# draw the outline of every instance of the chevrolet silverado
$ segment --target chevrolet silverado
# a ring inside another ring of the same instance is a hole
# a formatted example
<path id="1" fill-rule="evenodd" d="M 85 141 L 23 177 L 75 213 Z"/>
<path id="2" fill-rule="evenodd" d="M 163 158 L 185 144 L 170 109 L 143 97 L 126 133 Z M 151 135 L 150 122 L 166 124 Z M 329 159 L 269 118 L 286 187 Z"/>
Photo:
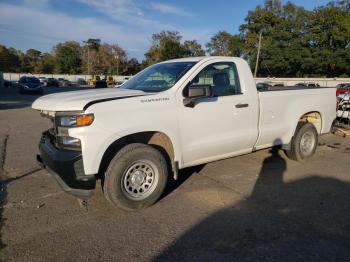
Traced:
<path id="1" fill-rule="evenodd" d="M 80 198 L 85 199 L 93 195 L 97 179 L 101 179 L 104 196 L 115 206 L 129 210 L 138 209 L 153 205 L 161 196 L 171 173 L 177 179 L 180 169 L 253 152 L 257 150 L 281 145 L 289 158 L 298 161 L 304 161 L 313 155 L 317 147 L 319 135 L 329 132 L 336 115 L 335 88 L 272 87 L 258 92 L 248 63 L 241 58 L 225 57 L 195 57 L 172 60 L 153 65 L 143 70 L 118 88 L 78 91 L 47 95 L 36 100 L 32 106 L 52 121 L 52 128 L 44 132 L 39 145 L 40 153 L 37 157 L 38 161 L 55 177 L 64 190 Z"/>

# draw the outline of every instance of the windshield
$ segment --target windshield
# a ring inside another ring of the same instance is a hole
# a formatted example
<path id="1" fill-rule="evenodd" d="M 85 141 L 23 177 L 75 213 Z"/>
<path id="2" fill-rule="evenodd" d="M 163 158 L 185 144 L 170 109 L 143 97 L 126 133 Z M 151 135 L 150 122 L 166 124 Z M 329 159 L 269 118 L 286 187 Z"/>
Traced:
<path id="1" fill-rule="evenodd" d="M 39 84 L 40 83 L 39 79 L 32 77 L 28 77 L 21 79 L 22 82 L 27 83 Z"/>
<path id="2" fill-rule="evenodd" d="M 123 84 L 120 88 L 127 89 L 141 90 L 145 92 L 159 92 L 164 91 L 174 86 L 177 81 L 196 63 L 194 62 L 170 62 L 168 63 L 156 64 L 144 70 Z"/>

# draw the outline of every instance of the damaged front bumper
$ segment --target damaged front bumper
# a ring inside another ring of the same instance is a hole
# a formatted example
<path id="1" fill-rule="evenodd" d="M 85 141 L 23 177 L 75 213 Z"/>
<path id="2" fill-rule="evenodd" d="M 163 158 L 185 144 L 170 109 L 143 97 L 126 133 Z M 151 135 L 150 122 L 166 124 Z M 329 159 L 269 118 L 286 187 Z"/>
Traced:
<path id="1" fill-rule="evenodd" d="M 43 166 L 48 172 L 54 176 L 58 183 L 64 191 L 81 199 L 89 199 L 94 193 L 96 183 L 96 179 L 95 175 L 85 175 L 81 152 L 59 149 L 55 147 L 49 132 L 44 132 L 40 141 L 39 146 L 40 153 L 37 157 L 39 164 Z"/>

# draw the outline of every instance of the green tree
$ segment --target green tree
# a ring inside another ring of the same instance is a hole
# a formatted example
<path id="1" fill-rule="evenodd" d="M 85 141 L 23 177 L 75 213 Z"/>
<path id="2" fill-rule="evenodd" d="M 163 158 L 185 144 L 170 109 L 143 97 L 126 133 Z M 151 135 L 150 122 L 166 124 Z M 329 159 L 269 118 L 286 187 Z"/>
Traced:
<path id="1" fill-rule="evenodd" d="M 96 53 L 92 54 L 93 60 L 91 63 L 91 72 L 102 74 L 117 74 L 117 66 L 118 68 L 118 73 L 122 73 L 126 70 L 127 60 L 127 56 L 125 51 L 119 45 L 115 44 L 111 45 L 106 43 L 102 43 Z"/>
<path id="2" fill-rule="evenodd" d="M 101 45 L 101 41 L 102 40 L 98 39 L 89 38 L 88 40 L 84 41 L 83 41 L 85 45 L 84 48 L 84 55 L 82 56 L 83 60 L 83 70 L 89 74 L 92 72 L 97 74 L 96 67 L 98 68 L 99 66 L 95 64 L 98 63 L 98 53 Z"/>
<path id="3" fill-rule="evenodd" d="M 41 58 L 41 53 L 39 50 L 33 49 L 32 48 L 27 50 L 23 58 L 26 65 L 27 69 L 30 73 L 41 73 L 36 70 Z"/>
<path id="4" fill-rule="evenodd" d="M 257 54 L 259 33 L 263 34 L 258 74 L 259 76 L 289 76 L 296 77 L 319 76 L 331 76 L 350 75 L 349 68 L 349 48 L 350 44 L 349 0 L 343 1 L 332 2 L 325 6 L 319 7 L 312 11 L 308 11 L 289 2 L 284 5 L 278 0 L 270 0 L 265 2 L 264 6 L 257 6 L 254 10 L 249 12 L 245 20 L 247 22 L 240 26 L 241 37 L 244 42 L 244 55 L 251 65 L 252 69 L 254 69 Z"/>
<path id="5" fill-rule="evenodd" d="M 0 71 L 5 72 L 19 72 L 20 62 L 18 55 L 16 54 L 16 50 L 9 48 L 9 49 L 2 45 L 0 45 Z"/>
<path id="6" fill-rule="evenodd" d="M 26 51 L 26 55 L 31 59 L 34 60 L 38 60 L 40 58 L 41 54 L 41 52 L 35 49 L 29 49 Z"/>
<path id="7" fill-rule="evenodd" d="M 126 75 L 134 75 L 140 71 L 141 69 L 141 65 L 136 58 L 132 58 L 128 60 L 127 63 L 126 71 L 123 73 Z"/>
<path id="8" fill-rule="evenodd" d="M 87 47 L 92 50 L 98 51 L 99 48 L 101 44 L 101 40 L 99 39 L 94 39 L 90 38 L 86 41 L 83 42 L 86 43 Z"/>
<path id="9" fill-rule="evenodd" d="M 163 31 L 159 33 L 152 35 L 152 44 L 148 51 L 146 52 L 145 57 L 145 64 L 149 65 L 166 60 L 171 59 L 183 57 L 184 53 L 184 49 L 180 42 L 182 37 L 177 31 Z"/>
<path id="10" fill-rule="evenodd" d="M 225 31 L 220 31 L 212 37 L 209 43 L 207 43 L 206 48 L 207 46 L 207 51 L 210 55 L 217 56 L 235 56 L 240 57 L 243 53 L 242 41 L 239 35 L 232 35 L 229 33 Z"/>
<path id="11" fill-rule="evenodd" d="M 167 39 L 162 42 L 162 47 L 160 51 L 160 61 L 164 61 L 166 60 L 178 58 L 183 57 L 184 53 L 182 52 L 184 51 L 180 43 L 181 42 L 177 42 L 170 40 L 172 39 Z"/>
<path id="12" fill-rule="evenodd" d="M 186 40 L 185 42 L 184 40 L 183 46 L 184 52 L 184 56 L 191 57 L 203 56 L 205 55 L 205 51 L 203 50 L 201 45 L 195 40 Z"/>
<path id="13" fill-rule="evenodd" d="M 35 68 L 34 71 L 38 73 L 49 74 L 50 74 L 54 73 L 55 69 L 55 59 L 52 55 L 48 53 L 45 53 L 41 55 L 40 59 L 37 63 Z"/>
<path id="14" fill-rule="evenodd" d="M 306 67 L 303 61 L 311 59 L 311 54 L 307 47 L 308 41 L 305 37 L 306 27 L 308 23 L 309 15 L 304 9 L 288 2 L 283 6 L 279 0 L 270 0 L 265 2 L 264 6 L 257 6 L 255 10 L 249 12 L 245 19 L 246 23 L 240 26 L 241 37 L 244 41 L 244 56 L 249 62 L 252 69 L 254 69 L 257 55 L 258 44 L 259 38 L 259 34 L 262 33 L 262 38 L 261 53 L 258 70 L 258 75 L 265 76 L 302 76 L 310 66 Z"/>
<path id="15" fill-rule="evenodd" d="M 55 68 L 57 73 L 77 74 L 81 72 L 81 66 L 82 62 L 81 57 L 82 50 L 80 44 L 76 42 L 63 42 L 65 43 L 61 43 L 57 44 L 54 48 L 55 62 Z"/>
<path id="16" fill-rule="evenodd" d="M 230 39 L 232 36 L 231 34 L 225 31 L 220 31 L 211 38 L 209 43 L 207 43 L 206 48 L 207 46 L 207 51 L 210 55 L 219 56 L 230 56 L 231 54 L 229 45 L 230 41 Z"/>
<path id="17" fill-rule="evenodd" d="M 343 4 L 347 4 L 343 1 L 338 3 L 331 2 L 328 5 L 317 8 L 311 13 L 308 30 L 309 47 L 312 51 L 312 54 L 315 59 L 315 66 L 319 74 L 331 77 L 343 75 L 350 75 L 350 68 L 349 64 L 350 58 L 350 18 L 349 9 L 343 8 Z"/>
<path id="18" fill-rule="evenodd" d="M 332 5 L 340 8 L 344 10 L 349 14 L 350 14 L 350 0 L 340 0 L 336 1 L 333 1 L 328 4 L 331 5 Z"/>

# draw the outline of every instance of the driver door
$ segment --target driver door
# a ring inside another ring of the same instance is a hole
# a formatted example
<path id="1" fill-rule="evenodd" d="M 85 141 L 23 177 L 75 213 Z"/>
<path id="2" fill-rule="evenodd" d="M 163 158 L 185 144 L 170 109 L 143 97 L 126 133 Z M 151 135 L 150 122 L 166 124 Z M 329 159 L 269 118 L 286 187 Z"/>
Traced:
<path id="1" fill-rule="evenodd" d="M 194 108 L 188 107 L 179 102 L 179 120 L 183 158 L 183 162 L 184 166 L 190 166 L 240 154 L 246 152 L 250 152 L 257 136 L 257 121 L 252 108 L 250 96 L 242 89 L 235 63 L 231 62 L 221 62 L 210 64 L 204 67 L 192 80 L 190 85 L 210 85 L 212 90 L 213 96 L 196 100 Z"/>

